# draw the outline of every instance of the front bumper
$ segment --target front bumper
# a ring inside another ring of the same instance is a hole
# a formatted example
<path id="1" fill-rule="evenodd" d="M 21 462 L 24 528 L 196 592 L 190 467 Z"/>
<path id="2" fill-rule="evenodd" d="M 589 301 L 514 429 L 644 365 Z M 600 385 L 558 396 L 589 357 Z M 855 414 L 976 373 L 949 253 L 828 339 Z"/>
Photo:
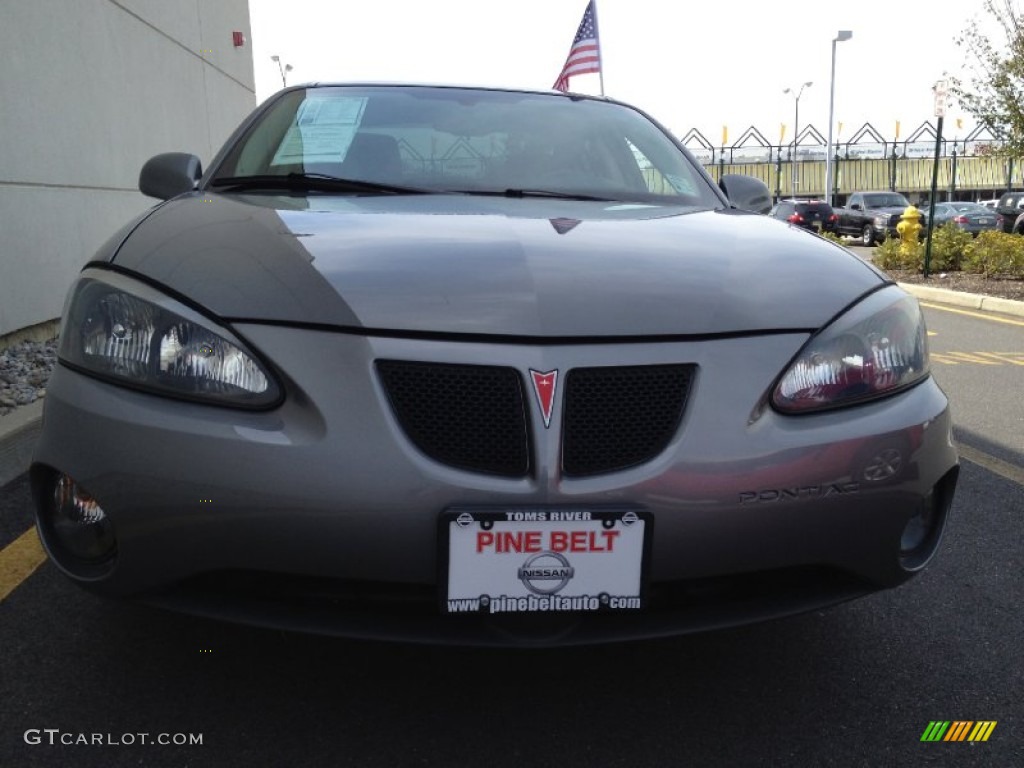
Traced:
<path id="1" fill-rule="evenodd" d="M 49 382 L 43 430 L 32 468 L 38 507 L 45 506 L 56 473 L 66 473 L 96 498 L 114 523 L 117 557 L 99 572 L 78 570 L 40 530 L 51 558 L 75 580 L 101 594 L 137 597 L 184 610 L 254 623 L 357 636 L 489 644 L 529 643 L 554 644 L 663 635 L 742 623 L 816 608 L 901 583 L 923 567 L 936 549 L 955 485 L 957 459 L 946 399 L 932 379 L 887 400 L 829 413 L 789 418 L 759 406 L 775 377 L 807 339 L 804 333 L 678 343 L 556 346 L 429 342 L 250 325 L 237 329 L 280 370 L 289 372 L 285 404 L 269 412 L 250 413 L 180 402 L 123 389 L 60 367 Z M 446 467 L 419 453 L 397 422 L 372 365 L 379 358 L 510 365 L 524 372 L 602 365 L 695 364 L 698 372 L 680 429 L 661 456 L 631 469 L 585 478 L 566 477 L 559 469 L 559 405 L 547 429 L 533 400 L 529 400 L 534 462 L 528 477 L 501 478 Z M 438 514 L 452 506 L 541 507 L 626 504 L 649 510 L 655 522 L 649 565 L 650 611 L 625 616 L 442 617 L 437 612 Z M 942 517 L 926 551 L 901 558 L 900 538 L 907 521 L 936 487 Z M 880 455 L 897 458 L 878 471 Z"/>

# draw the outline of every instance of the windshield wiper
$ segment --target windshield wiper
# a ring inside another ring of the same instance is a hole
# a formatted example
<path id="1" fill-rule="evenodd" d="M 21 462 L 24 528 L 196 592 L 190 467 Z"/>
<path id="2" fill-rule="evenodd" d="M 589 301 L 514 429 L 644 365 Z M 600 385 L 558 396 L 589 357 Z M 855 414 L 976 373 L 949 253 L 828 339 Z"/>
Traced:
<path id="1" fill-rule="evenodd" d="M 483 196 L 493 196 L 515 198 L 547 198 L 571 200 L 588 201 L 615 202 L 615 198 L 604 197 L 572 192 L 566 192 L 547 190 L 529 189 L 482 190 L 474 189 L 449 191 L 456 194 Z"/>
<path id="2" fill-rule="evenodd" d="M 217 178 L 210 182 L 210 186 L 228 190 L 271 189 L 330 191 L 379 194 L 433 194 L 439 191 L 354 179 L 349 179 L 316 173 L 293 173 L 285 175 L 267 174 Z"/>

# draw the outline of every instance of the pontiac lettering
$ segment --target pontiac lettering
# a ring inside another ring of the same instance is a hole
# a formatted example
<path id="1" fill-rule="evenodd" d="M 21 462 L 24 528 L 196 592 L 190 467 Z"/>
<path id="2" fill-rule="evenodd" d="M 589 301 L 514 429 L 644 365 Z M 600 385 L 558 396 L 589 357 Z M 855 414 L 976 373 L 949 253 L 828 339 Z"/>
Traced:
<path id="1" fill-rule="evenodd" d="M 837 484 L 805 486 L 789 488 L 741 492 L 738 497 L 741 504 L 767 503 L 789 501 L 824 498 L 832 496 L 855 494 L 860 491 L 860 484 L 855 482 Z"/>

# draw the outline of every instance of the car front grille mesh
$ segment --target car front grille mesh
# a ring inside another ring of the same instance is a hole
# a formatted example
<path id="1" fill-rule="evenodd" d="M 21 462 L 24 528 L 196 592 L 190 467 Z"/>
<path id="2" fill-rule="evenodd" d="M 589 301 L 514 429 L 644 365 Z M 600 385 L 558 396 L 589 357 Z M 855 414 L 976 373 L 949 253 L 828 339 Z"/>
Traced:
<path id="1" fill-rule="evenodd" d="M 688 395 L 693 369 L 691 365 L 650 365 L 643 366 L 580 368 L 571 370 L 566 377 L 562 464 L 566 475 L 580 476 L 604 473 L 628 468 L 648 461 L 663 451 L 678 429 Z"/>
<path id="2" fill-rule="evenodd" d="M 512 367 L 378 360 L 376 366 L 397 420 L 413 444 L 430 458 L 458 469 L 519 478 L 530 473 L 531 461 L 528 422 L 522 376 Z M 565 377 L 562 429 L 562 469 L 567 476 L 581 477 L 617 471 L 644 463 L 662 452 L 677 432 L 687 400 L 694 369 L 693 365 L 615 366 L 571 369 Z"/>
<path id="3" fill-rule="evenodd" d="M 525 476 L 529 469 L 528 435 L 521 378 L 515 369 L 507 367 L 429 363 L 381 360 L 377 362 L 377 368 L 399 422 L 411 440 L 423 453 L 440 462 L 461 469 L 512 477 Z"/>

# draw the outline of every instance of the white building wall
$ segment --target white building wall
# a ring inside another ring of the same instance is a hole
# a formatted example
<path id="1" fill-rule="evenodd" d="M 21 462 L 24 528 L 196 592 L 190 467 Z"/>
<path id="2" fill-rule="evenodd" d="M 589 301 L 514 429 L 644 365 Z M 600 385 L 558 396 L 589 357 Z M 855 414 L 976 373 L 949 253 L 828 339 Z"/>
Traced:
<path id="1" fill-rule="evenodd" d="M 138 173 L 147 158 L 164 151 L 187 151 L 198 155 L 206 165 L 229 134 L 256 105 L 247 0 L 1 0 L 0 5 L 0 48 L 3 64 L 0 83 L 0 335 L 59 317 L 66 292 L 78 271 L 104 241 L 132 217 L 158 202 L 137 192 Z M 232 31 L 244 33 L 245 46 L 233 47 Z"/>

